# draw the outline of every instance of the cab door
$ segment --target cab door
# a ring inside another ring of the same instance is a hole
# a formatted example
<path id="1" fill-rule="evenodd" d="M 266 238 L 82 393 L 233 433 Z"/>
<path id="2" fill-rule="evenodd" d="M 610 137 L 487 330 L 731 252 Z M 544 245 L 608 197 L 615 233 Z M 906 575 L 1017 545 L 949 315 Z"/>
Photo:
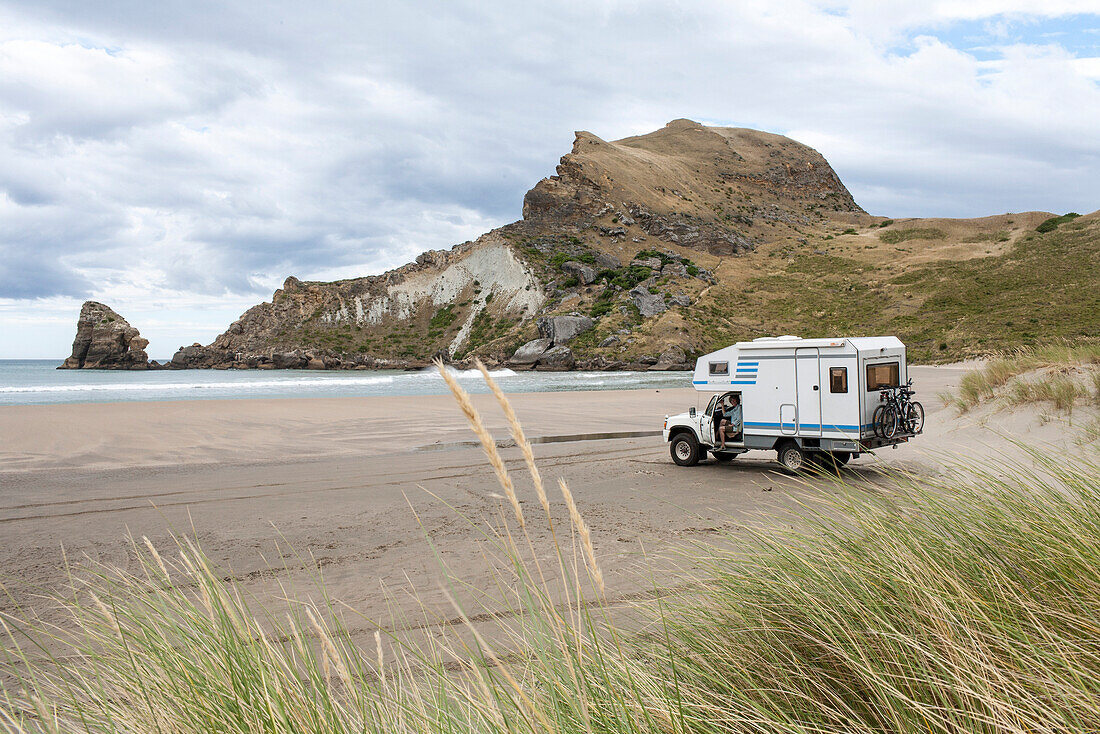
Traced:
<path id="1" fill-rule="evenodd" d="M 698 434 L 701 441 L 714 445 L 715 441 L 713 421 L 713 413 L 719 397 L 716 393 L 711 399 L 705 412 L 699 419 L 699 427 Z"/>
<path id="2" fill-rule="evenodd" d="M 804 436 L 821 436 L 821 426 L 820 356 L 818 348 L 797 348 L 796 353 L 796 381 L 798 434 Z"/>

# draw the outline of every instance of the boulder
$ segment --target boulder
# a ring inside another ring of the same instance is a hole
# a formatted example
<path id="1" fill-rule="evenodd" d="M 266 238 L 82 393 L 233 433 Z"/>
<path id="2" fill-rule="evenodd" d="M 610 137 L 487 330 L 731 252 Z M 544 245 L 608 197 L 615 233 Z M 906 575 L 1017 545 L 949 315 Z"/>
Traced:
<path id="1" fill-rule="evenodd" d="M 315 370 L 326 370 L 326 365 L 324 360 L 316 357 L 309 359 L 305 366 L 306 369 Z"/>
<path id="2" fill-rule="evenodd" d="M 576 363 L 572 351 L 567 347 L 559 345 L 552 347 L 544 352 L 539 358 L 535 368 L 539 370 L 558 370 L 563 371 L 573 369 Z"/>
<path id="3" fill-rule="evenodd" d="M 583 285 L 589 285 L 596 281 L 598 273 L 596 269 L 588 265 L 574 261 L 568 261 L 561 265 L 561 270 L 568 275 L 575 276 Z"/>
<path id="4" fill-rule="evenodd" d="M 661 269 L 661 275 L 671 277 L 687 277 L 687 270 L 685 265 L 681 262 L 668 262 Z"/>
<path id="5" fill-rule="evenodd" d="M 180 348 L 173 357 L 169 365 L 172 369 L 198 369 L 209 368 L 224 364 L 227 365 L 235 361 L 231 353 L 209 346 L 204 347 L 196 342 L 190 346 Z"/>
<path id="6" fill-rule="evenodd" d="M 669 306 L 681 306 L 685 307 L 690 305 L 690 298 L 686 295 L 680 294 L 676 295 L 670 296 L 669 301 Z"/>
<path id="7" fill-rule="evenodd" d="M 662 262 L 660 258 L 654 257 L 648 257 L 650 258 L 636 259 L 631 262 L 631 266 L 643 266 L 660 271 L 662 267 Z"/>
<path id="8" fill-rule="evenodd" d="M 555 346 L 567 343 L 580 334 L 592 329 L 596 323 L 591 317 L 576 315 L 541 317 L 536 323 L 540 336 L 545 339 L 549 339 Z"/>
<path id="9" fill-rule="evenodd" d="M 520 366 L 533 366 L 539 359 L 551 346 L 551 340 L 548 338 L 540 338 L 528 342 L 517 349 L 509 361 L 509 364 Z"/>
<path id="10" fill-rule="evenodd" d="M 302 368 L 306 365 L 307 361 L 304 357 L 297 352 L 285 352 L 283 353 L 276 353 L 272 355 L 272 364 L 275 369 L 298 369 Z"/>
<path id="11" fill-rule="evenodd" d="M 597 344 L 600 348 L 604 348 L 613 346 L 619 343 L 620 341 L 619 337 L 615 335 L 610 335 Z"/>
<path id="12" fill-rule="evenodd" d="M 58 369 L 146 369 L 149 361 L 145 349 L 150 343 L 121 316 L 106 305 L 93 301 L 87 301 L 82 306 L 77 323 L 77 331 L 73 344 L 72 353 Z"/>
<path id="13" fill-rule="evenodd" d="M 659 357 L 656 363 L 649 369 L 655 371 L 685 370 L 690 368 L 685 352 L 680 346 L 672 345 L 665 350 Z"/>
<path id="14" fill-rule="evenodd" d="M 595 263 L 597 267 L 603 270 L 613 270 L 622 267 L 621 261 L 615 256 L 609 253 L 597 252 L 595 255 Z"/>
<path id="15" fill-rule="evenodd" d="M 668 307 L 665 302 L 663 294 L 656 294 L 650 293 L 648 289 L 642 286 L 637 286 L 629 291 L 629 295 L 643 317 L 650 318 L 666 311 Z"/>

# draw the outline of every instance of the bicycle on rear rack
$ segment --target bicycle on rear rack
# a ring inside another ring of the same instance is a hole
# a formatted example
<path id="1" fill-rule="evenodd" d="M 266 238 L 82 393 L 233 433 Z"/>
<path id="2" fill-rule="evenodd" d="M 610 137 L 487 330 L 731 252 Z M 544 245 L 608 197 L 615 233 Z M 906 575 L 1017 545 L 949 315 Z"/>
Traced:
<path id="1" fill-rule="evenodd" d="M 912 378 L 905 385 L 885 388 L 880 391 L 881 404 L 875 409 L 872 420 L 872 427 L 876 435 L 887 440 L 902 436 L 909 436 L 922 433 L 925 413 L 921 403 L 911 399 L 915 392 L 912 388 Z"/>

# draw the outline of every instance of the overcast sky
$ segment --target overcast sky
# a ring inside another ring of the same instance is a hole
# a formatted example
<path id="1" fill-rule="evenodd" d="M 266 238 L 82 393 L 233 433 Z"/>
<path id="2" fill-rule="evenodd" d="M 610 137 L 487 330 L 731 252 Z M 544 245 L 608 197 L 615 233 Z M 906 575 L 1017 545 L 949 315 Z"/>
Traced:
<path id="1" fill-rule="evenodd" d="M 312 2 L 0 0 L 0 358 L 68 356 L 80 303 L 92 297 L 110 304 L 151 339 L 150 356 L 166 358 L 181 344 L 210 341 L 249 306 L 268 298 L 287 275 L 320 280 L 378 273 L 408 261 L 427 248 L 445 248 L 520 217 L 522 195 L 570 149 L 574 130 L 586 129 L 608 140 L 650 131 L 677 117 L 784 133 L 824 153 L 865 210 L 888 216 L 976 216 L 1021 210 L 1092 211 L 1100 207 L 1100 0 L 926 2 L 867 0 L 849 3 L 778 0 L 693 2 Z"/>

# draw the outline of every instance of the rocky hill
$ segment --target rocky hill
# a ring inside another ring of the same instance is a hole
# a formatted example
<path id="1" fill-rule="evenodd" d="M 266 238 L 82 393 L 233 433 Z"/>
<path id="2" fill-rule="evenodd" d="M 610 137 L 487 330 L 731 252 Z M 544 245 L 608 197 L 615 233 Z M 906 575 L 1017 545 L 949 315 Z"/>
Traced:
<path id="1" fill-rule="evenodd" d="M 582 131 L 552 177 L 540 181 L 524 196 L 523 219 L 448 250 L 424 253 L 413 263 L 382 275 L 325 283 L 288 279 L 270 301 L 251 308 L 210 345 L 180 348 L 170 366 L 237 368 L 367 368 L 420 366 L 436 355 L 460 363 L 477 356 L 489 363 L 539 369 L 679 368 L 701 353 L 736 340 L 777 333 L 813 335 L 896 333 L 909 343 L 918 360 L 949 359 L 1054 336 L 1071 336 L 1096 326 L 1098 307 L 1090 320 L 1080 308 L 1096 305 L 1099 216 L 1061 218 L 1051 229 L 1041 227 L 1053 215 L 1037 212 L 967 220 L 891 220 L 864 213 L 821 154 L 786 137 L 745 129 L 708 127 L 677 119 L 654 133 L 609 142 Z M 1073 269 L 1077 287 L 1068 292 L 1045 281 L 1063 265 Z M 1004 326 L 990 323 L 990 304 L 997 301 L 1020 315 Z M 978 298 L 961 295 L 954 279 L 974 279 Z"/>

